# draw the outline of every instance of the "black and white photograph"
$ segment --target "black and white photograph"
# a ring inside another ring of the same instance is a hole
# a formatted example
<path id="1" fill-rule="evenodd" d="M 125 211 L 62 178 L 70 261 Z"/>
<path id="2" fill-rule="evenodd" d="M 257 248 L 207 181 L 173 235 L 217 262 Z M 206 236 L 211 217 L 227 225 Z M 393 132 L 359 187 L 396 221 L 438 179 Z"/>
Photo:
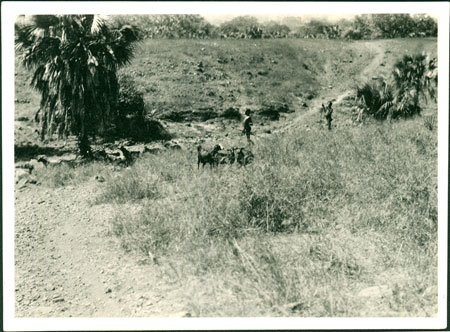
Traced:
<path id="1" fill-rule="evenodd" d="M 8 331 L 56 330 L 255 329 L 445 328 L 447 321 L 448 83 L 449 3 L 263 2 L 2 2 L 2 128 L 4 329 Z"/>

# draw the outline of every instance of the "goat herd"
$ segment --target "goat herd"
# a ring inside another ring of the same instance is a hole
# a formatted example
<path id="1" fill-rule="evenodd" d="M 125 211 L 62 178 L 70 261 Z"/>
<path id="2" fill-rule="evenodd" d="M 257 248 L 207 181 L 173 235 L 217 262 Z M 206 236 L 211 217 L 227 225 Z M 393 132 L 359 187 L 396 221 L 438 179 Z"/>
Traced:
<path id="1" fill-rule="evenodd" d="M 198 153 L 198 157 L 197 164 L 199 169 L 201 163 L 204 168 L 205 164 L 209 164 L 211 168 L 220 164 L 232 164 L 236 163 L 242 166 L 245 166 L 253 161 L 254 157 L 253 153 L 249 150 L 242 147 L 232 147 L 224 151 L 223 147 L 218 143 L 210 152 L 204 151 L 200 144 L 197 148 Z"/>

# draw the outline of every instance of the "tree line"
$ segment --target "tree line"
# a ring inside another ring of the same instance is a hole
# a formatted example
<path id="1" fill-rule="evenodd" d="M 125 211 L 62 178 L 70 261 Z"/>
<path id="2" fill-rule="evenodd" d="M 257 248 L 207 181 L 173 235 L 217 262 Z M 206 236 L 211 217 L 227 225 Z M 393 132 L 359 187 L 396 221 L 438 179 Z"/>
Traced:
<path id="1" fill-rule="evenodd" d="M 352 19 L 343 19 L 336 22 L 330 22 L 326 20 L 316 19 L 304 22 L 299 17 L 287 19 L 286 23 L 273 21 L 262 23 L 252 16 L 238 16 L 217 26 L 212 25 L 202 15 L 111 15 L 111 23 L 118 26 L 131 25 L 138 29 L 142 38 L 180 38 L 213 39 L 219 38 L 226 39 L 258 39 L 291 38 L 345 39 L 357 40 L 362 39 L 376 39 L 418 37 L 437 37 L 437 20 L 425 14 L 364 14 L 356 16 Z"/>

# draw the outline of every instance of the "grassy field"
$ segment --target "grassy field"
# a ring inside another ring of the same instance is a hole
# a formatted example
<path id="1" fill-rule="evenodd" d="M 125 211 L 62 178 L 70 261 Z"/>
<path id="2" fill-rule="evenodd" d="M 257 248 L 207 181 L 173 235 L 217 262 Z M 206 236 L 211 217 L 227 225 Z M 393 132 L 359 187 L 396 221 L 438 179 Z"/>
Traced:
<path id="1" fill-rule="evenodd" d="M 110 181 L 101 199 L 108 201 L 112 199 L 119 204 L 132 202 L 140 206 L 140 212 L 127 213 L 125 209 L 119 209 L 113 231 L 121 238 L 125 249 L 169 260 L 180 269 L 187 289 L 192 290 L 194 311 L 196 315 L 252 316 L 257 315 L 343 316 L 377 315 L 427 316 L 433 313 L 436 296 L 426 285 L 436 285 L 436 245 L 437 229 L 436 136 L 418 120 L 391 125 L 387 124 L 337 133 L 318 131 L 306 133 L 298 131 L 268 140 L 257 148 L 258 160 L 248 168 L 224 168 L 214 171 L 197 172 L 192 162 L 193 156 L 185 152 L 144 159 L 122 175 L 120 180 Z M 387 286 L 393 293 L 373 303 L 357 295 L 360 290 L 373 285 Z"/>
<path id="2" fill-rule="evenodd" d="M 173 151 L 142 157 L 131 167 L 117 172 L 102 164 L 92 164 L 73 169 L 62 166 L 38 174 L 44 186 L 78 185 L 95 174 L 102 173 L 106 179 L 106 185 L 94 204 L 111 204 L 117 212 L 111 230 L 121 241 L 123 249 L 154 264 L 164 278 L 177 280 L 181 298 L 188 302 L 193 316 L 239 316 L 364 317 L 397 316 L 429 317 L 437 314 L 437 130 L 431 119 L 436 113 L 436 104 L 426 106 L 426 116 L 395 122 L 370 122 L 363 126 L 352 126 L 349 106 L 343 104 L 336 109 L 334 131 L 326 131 L 316 112 L 308 112 L 309 106 L 318 98 L 337 96 L 355 85 L 364 69 L 376 55 L 374 49 L 384 49 L 382 65 L 374 70 L 372 76 L 387 75 L 395 60 L 405 53 L 426 50 L 436 55 L 436 40 L 428 39 L 352 42 L 307 40 L 241 41 L 148 41 L 142 45 L 132 65 L 125 69 L 144 90 L 148 111 L 162 119 L 179 119 L 177 113 L 186 114 L 182 121 L 192 121 L 203 112 L 220 113 L 229 107 L 261 109 L 266 102 L 279 101 L 287 103 L 295 112 L 292 117 L 303 115 L 302 121 L 288 130 L 258 138 L 254 147 L 255 161 L 247 167 L 226 166 L 197 171 L 195 152 L 190 150 Z M 16 118 L 29 115 L 37 100 L 23 85 L 24 73 L 19 69 L 16 100 L 27 100 L 31 103 L 17 103 Z M 25 136 L 16 136 L 16 145 Z M 203 72 L 196 70 L 201 61 Z"/>

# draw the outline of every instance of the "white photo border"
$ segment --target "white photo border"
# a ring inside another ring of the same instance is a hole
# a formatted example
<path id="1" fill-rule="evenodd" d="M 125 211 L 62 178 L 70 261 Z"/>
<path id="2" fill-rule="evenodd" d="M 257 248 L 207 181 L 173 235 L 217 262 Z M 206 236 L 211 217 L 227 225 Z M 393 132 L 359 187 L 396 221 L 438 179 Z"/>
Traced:
<path id="1" fill-rule="evenodd" d="M 194 2 L 109 2 L 70 2 L 49 2 L 32 1 L 28 2 L 2 2 L 2 133 L 3 221 L 3 324 L 5 331 L 122 330 L 205 330 L 218 329 L 222 330 L 273 329 L 436 329 L 446 328 L 447 323 L 447 287 L 448 213 L 447 209 L 448 195 L 448 163 L 449 123 L 448 100 L 449 87 L 448 83 L 449 73 L 448 63 L 449 55 L 449 2 L 443 2 Z M 14 21 L 17 14 L 79 14 L 83 13 L 118 14 L 250 14 L 297 14 L 352 14 L 375 13 L 424 13 L 431 14 L 438 18 L 438 53 L 439 69 L 438 104 L 438 240 L 438 316 L 430 318 L 15 318 L 14 313 L 14 144 L 14 62 Z"/>

